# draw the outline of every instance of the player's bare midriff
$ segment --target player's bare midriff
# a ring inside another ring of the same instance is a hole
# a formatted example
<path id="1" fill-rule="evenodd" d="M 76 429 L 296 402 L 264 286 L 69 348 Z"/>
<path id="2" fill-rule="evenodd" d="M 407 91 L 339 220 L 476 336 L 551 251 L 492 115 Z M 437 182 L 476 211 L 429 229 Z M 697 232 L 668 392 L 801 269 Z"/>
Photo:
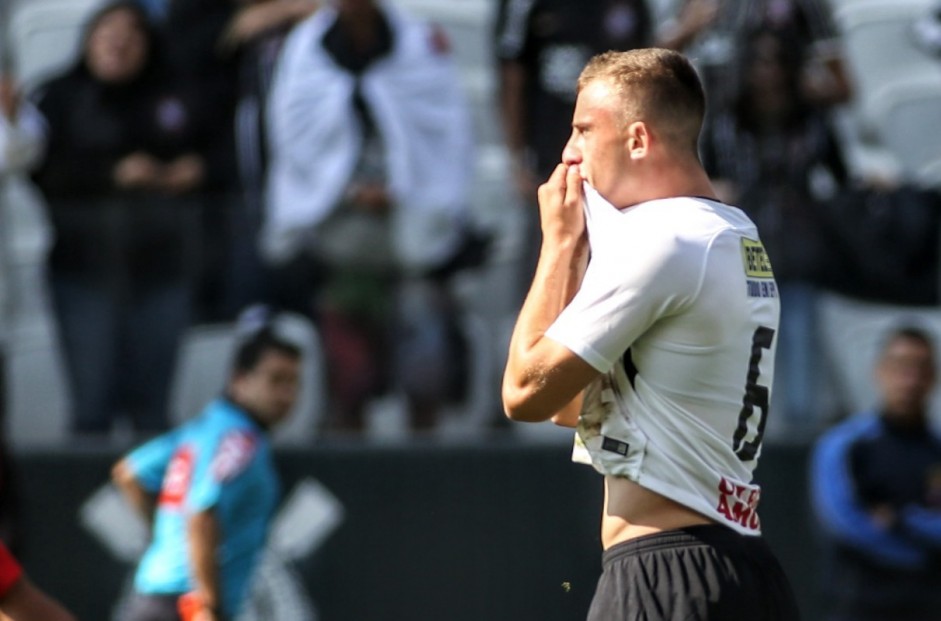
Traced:
<path id="1" fill-rule="evenodd" d="M 714 521 L 693 510 L 622 477 L 605 476 L 605 500 L 601 528 L 602 548 L 607 549 L 619 543 L 645 535 L 696 525 L 716 523 Z"/>

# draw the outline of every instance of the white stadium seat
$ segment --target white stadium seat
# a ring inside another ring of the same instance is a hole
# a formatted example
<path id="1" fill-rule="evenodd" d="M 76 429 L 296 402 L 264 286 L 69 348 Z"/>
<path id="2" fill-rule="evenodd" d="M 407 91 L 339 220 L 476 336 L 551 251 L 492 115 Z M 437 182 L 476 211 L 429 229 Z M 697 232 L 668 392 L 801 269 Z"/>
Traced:
<path id="1" fill-rule="evenodd" d="M 9 9 L 9 23 L 7 27 L 8 47 L 12 57 L 13 70 L 27 90 L 68 67 L 76 57 L 80 43 L 84 23 L 89 15 L 101 4 L 103 0 L 12 0 L 12 5 Z"/>
<path id="2" fill-rule="evenodd" d="M 175 425 L 198 414 L 207 403 L 222 392 L 236 347 L 237 335 L 234 324 L 206 324 L 189 328 L 180 344 L 170 392 L 170 423 Z M 326 394 L 322 348 L 319 335 L 310 321 L 299 315 L 286 313 L 278 316 L 276 323 L 276 332 L 301 347 L 304 358 L 301 395 L 291 417 L 274 431 L 274 441 L 281 445 L 302 444 L 314 439 L 325 408 Z"/>

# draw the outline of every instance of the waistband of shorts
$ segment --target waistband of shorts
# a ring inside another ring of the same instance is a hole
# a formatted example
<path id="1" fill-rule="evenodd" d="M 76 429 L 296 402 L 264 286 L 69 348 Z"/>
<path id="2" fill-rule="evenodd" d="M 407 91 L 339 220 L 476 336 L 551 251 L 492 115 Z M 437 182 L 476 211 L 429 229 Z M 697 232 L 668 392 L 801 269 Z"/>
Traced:
<path id="1" fill-rule="evenodd" d="M 646 535 L 625 541 L 614 545 L 603 552 L 602 559 L 603 565 L 628 557 L 661 550 L 694 546 L 722 546 L 732 544 L 740 544 L 746 541 L 761 541 L 762 537 L 741 534 L 725 526 L 714 524 L 703 524 Z"/>

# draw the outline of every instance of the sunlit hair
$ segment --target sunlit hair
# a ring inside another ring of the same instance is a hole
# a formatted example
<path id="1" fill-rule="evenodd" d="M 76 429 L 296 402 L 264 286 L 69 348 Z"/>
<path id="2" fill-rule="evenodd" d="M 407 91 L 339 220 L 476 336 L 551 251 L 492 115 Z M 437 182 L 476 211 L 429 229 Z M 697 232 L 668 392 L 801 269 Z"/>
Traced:
<path id="1" fill-rule="evenodd" d="M 622 52 L 610 51 L 594 56 L 582 71 L 578 81 L 579 92 L 595 80 L 605 80 L 614 87 L 622 99 L 623 113 L 620 120 L 625 125 L 635 121 L 643 121 L 665 141 L 680 149 L 691 149 L 693 153 L 697 152 L 699 135 L 705 113 L 705 98 L 703 88 L 695 69 L 682 54 L 667 49 L 647 48 Z"/>

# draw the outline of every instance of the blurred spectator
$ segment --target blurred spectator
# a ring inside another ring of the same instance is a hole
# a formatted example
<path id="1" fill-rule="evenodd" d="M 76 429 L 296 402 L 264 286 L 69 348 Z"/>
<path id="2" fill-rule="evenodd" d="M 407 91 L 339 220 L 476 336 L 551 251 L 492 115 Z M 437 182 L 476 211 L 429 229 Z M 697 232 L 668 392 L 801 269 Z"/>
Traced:
<path id="1" fill-rule="evenodd" d="M 205 213 L 202 266 L 197 296 L 198 321 L 232 320 L 243 308 L 255 302 L 269 300 L 269 281 L 258 252 L 258 239 L 261 226 L 264 164 L 263 108 L 274 65 L 284 38 L 294 25 L 319 7 L 319 0 L 167 0 L 165 31 L 170 62 L 181 76 L 199 84 L 202 97 L 213 104 L 218 147 L 212 152 L 220 167 L 228 168 L 227 181 Z"/>
<path id="2" fill-rule="evenodd" d="M 812 458 L 812 499 L 815 512 L 832 544 L 835 564 L 828 573 L 832 585 L 827 595 L 834 608 L 833 621 L 935 621 L 941 610 L 941 495 L 941 438 L 930 429 L 927 416 L 929 399 L 936 382 L 935 346 L 928 334 L 916 328 L 904 327 L 893 330 L 884 342 L 874 375 L 882 398 L 875 410 L 855 416 L 829 431 L 818 442 Z"/>
<path id="3" fill-rule="evenodd" d="M 41 154 L 42 142 L 42 120 L 36 108 L 22 98 L 12 75 L 0 69 L 0 540 L 14 549 L 17 543 L 18 507 L 14 468 L 6 438 L 8 428 L 6 379 L 8 370 L 6 350 L 13 319 L 14 296 L 18 293 L 14 288 L 12 247 L 15 233 L 11 216 L 13 212 L 9 203 L 14 177 L 22 176 Z"/>
<path id="4" fill-rule="evenodd" d="M 241 342 L 234 356 L 224 395 L 210 403 L 198 417 L 136 449 L 115 465 L 112 477 L 134 509 L 152 526 L 153 538 L 140 563 L 134 580 L 135 595 L 123 616 L 123 621 L 178 621 L 178 610 L 190 610 L 194 621 L 234 620 L 248 597 L 251 582 L 279 496 L 277 476 L 267 433 L 289 415 L 299 393 L 301 350 L 265 326 Z"/>
<path id="5" fill-rule="evenodd" d="M 527 221 L 521 294 L 529 284 L 539 249 L 538 209 L 535 204 L 537 186 L 544 181 L 559 162 L 570 133 L 570 124 L 576 97 L 575 87 L 580 71 L 593 55 L 610 50 L 627 50 L 648 46 L 653 40 L 653 24 L 646 0 L 500 0 L 496 22 L 495 45 L 500 77 L 500 107 L 506 144 L 510 154 L 513 179 L 527 212 Z"/>
<path id="6" fill-rule="evenodd" d="M 283 289 L 295 298 L 286 302 L 295 309 L 315 316 L 325 341 L 333 427 L 341 429 L 361 429 L 369 400 L 394 386 L 406 394 L 413 428 L 431 428 L 456 376 L 460 354 L 455 351 L 454 311 L 446 285 L 447 272 L 478 249 L 468 227 L 468 192 L 473 168 L 469 114 L 444 34 L 387 4 L 368 0 L 339 0 L 298 25 L 288 38 L 275 73 L 267 113 L 270 160 L 263 251 L 277 269 Z"/>
<path id="7" fill-rule="evenodd" d="M 719 112 L 704 132 L 702 147 L 704 163 L 722 199 L 739 206 L 756 222 L 772 262 L 782 298 L 781 337 L 778 350 L 779 372 L 784 382 L 785 420 L 791 423 L 808 423 L 818 410 L 819 351 L 815 334 L 816 308 L 815 278 L 822 266 L 823 250 L 820 236 L 818 211 L 822 201 L 831 198 L 847 180 L 847 172 L 838 145 L 823 113 L 803 97 L 799 85 L 801 61 L 799 46 L 777 31 L 761 30 L 748 34 L 742 49 L 742 71 L 737 95 L 729 109 Z"/>
<path id="8" fill-rule="evenodd" d="M 736 82 L 736 76 L 742 69 L 737 59 L 743 58 L 737 52 L 742 34 L 764 29 L 792 31 L 793 36 L 788 43 L 796 47 L 803 59 L 799 83 L 804 98 L 819 105 L 843 104 L 851 97 L 851 88 L 840 45 L 828 4 L 822 0 L 684 0 L 676 15 L 660 29 L 658 45 L 683 51 L 694 46 L 713 109 L 718 110 L 729 102 L 723 97 Z"/>
<path id="9" fill-rule="evenodd" d="M 204 107 L 197 93 L 181 88 L 165 70 L 157 41 L 141 8 L 132 1 L 108 3 L 90 19 L 77 64 L 70 70 L 40 88 L 37 105 L 45 121 L 46 154 L 34 173 L 34 180 L 47 199 L 56 236 L 49 267 L 56 318 L 71 383 L 74 432 L 85 434 L 107 434 L 120 411 L 125 413 L 138 431 L 155 431 L 166 427 L 166 395 L 178 341 L 190 318 L 192 249 L 204 190 L 220 177 L 204 156 L 212 141 L 212 110 Z"/>

